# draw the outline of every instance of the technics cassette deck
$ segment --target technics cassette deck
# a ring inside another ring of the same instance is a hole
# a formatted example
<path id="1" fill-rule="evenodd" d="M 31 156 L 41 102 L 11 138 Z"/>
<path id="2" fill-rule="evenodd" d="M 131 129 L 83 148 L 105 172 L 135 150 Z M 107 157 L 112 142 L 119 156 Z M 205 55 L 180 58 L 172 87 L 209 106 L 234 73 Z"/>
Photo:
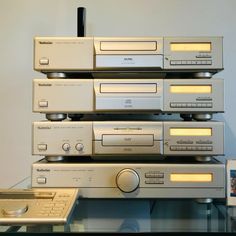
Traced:
<path id="1" fill-rule="evenodd" d="M 135 155 L 146 154 L 158 156 L 206 156 L 223 155 L 224 151 L 224 123 L 212 121 L 205 122 L 167 121 L 81 121 L 77 122 L 73 121 L 52 122 L 52 121 L 33 122 L 33 154 L 47 156 L 92 156 L 95 158 L 101 155 L 110 155 L 107 160 L 115 155 Z"/>

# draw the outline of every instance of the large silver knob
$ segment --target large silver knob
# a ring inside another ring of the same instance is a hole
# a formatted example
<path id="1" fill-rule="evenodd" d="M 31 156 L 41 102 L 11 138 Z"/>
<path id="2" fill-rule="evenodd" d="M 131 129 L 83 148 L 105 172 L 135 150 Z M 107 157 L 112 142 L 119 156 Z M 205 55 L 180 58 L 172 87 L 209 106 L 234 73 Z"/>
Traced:
<path id="1" fill-rule="evenodd" d="M 119 172 L 116 178 L 116 183 L 118 188 L 123 192 L 128 193 L 132 192 L 138 188 L 140 180 L 138 175 L 137 172 L 131 169 L 123 169 L 123 170 Z"/>

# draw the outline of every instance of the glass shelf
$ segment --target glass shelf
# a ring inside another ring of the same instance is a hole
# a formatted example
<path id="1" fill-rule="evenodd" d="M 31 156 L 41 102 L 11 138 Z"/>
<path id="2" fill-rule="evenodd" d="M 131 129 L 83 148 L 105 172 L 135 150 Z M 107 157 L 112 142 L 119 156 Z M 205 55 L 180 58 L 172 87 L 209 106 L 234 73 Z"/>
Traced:
<path id="1" fill-rule="evenodd" d="M 106 199 L 87 199 L 79 198 L 67 224 L 63 225 L 44 225 L 0 226 L 0 232 L 40 232 L 44 233 L 57 232 L 69 232 L 81 234 L 86 233 L 133 233 L 137 232 L 144 233 L 181 233 L 185 232 L 207 233 L 211 234 L 218 233 L 232 233 L 236 232 L 236 211 L 235 207 L 227 207 L 224 201 L 214 201 L 211 203 L 200 203 L 193 199 Z M 15 188 L 24 187 L 29 188 L 30 177 L 13 186 Z"/>

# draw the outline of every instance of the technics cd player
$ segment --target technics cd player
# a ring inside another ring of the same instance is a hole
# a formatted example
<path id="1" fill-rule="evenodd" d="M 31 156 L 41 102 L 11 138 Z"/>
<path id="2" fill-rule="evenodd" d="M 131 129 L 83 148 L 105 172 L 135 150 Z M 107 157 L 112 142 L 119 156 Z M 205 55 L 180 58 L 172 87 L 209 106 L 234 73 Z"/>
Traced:
<path id="1" fill-rule="evenodd" d="M 33 112 L 47 113 L 47 118 L 51 120 L 56 119 L 66 118 L 66 114 L 70 113 L 74 114 L 99 113 L 125 113 L 129 112 L 134 113 L 182 113 L 193 114 L 194 119 L 201 120 L 212 119 L 212 113 L 224 112 L 224 81 L 221 79 L 178 79 L 113 79 L 54 79 L 50 80 L 44 79 L 34 79 L 33 84 Z"/>
<path id="2" fill-rule="evenodd" d="M 210 77 L 215 73 L 223 69 L 223 37 L 117 37 L 36 37 L 34 40 L 34 69 L 48 74 L 48 77 L 63 77 L 71 72 L 93 72 L 93 76 L 110 75 L 109 70 L 114 76 L 127 76 L 126 72 L 131 76 L 140 76 L 144 71 L 147 74 L 153 74 L 150 72 L 163 72 L 169 74 L 178 72 L 185 73 L 191 73 L 198 77 Z M 57 76 L 50 72 L 58 72 Z M 122 75 L 122 71 L 126 73 Z M 121 72 L 120 74 L 115 72 Z"/>
<path id="3" fill-rule="evenodd" d="M 212 161 L 206 164 L 195 162 L 155 162 L 135 163 L 89 162 L 85 162 L 49 163 L 45 160 L 38 161 L 32 165 L 32 187 L 77 187 L 80 189 L 79 193 L 81 197 L 90 198 L 225 198 L 225 165 L 213 159 Z"/>
<path id="4" fill-rule="evenodd" d="M 156 156 L 160 155 L 171 156 L 206 156 L 223 155 L 224 151 L 224 123 L 212 121 L 204 122 L 168 121 L 78 121 L 65 121 L 59 122 L 44 121 L 33 123 L 33 155 L 54 156 L 93 156 L 94 159 L 102 155 L 108 155 L 107 160 L 114 158 L 114 155 L 121 155 L 120 159 L 124 160 L 123 155 L 135 155 L 141 158 L 143 154 L 148 154 Z"/>

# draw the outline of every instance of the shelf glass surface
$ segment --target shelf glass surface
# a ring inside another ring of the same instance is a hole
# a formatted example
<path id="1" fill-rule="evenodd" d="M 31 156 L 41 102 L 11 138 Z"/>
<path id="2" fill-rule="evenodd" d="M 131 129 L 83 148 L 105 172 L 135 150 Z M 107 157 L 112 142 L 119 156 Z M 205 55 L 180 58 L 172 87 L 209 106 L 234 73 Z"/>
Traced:
<path id="1" fill-rule="evenodd" d="M 10 226 L 0 226 L 0 232 L 37 232 L 48 233 L 52 232 L 93 233 L 133 233 L 137 232 L 144 233 L 168 233 L 193 232 L 215 233 L 222 232 L 232 233 L 236 232 L 236 212 L 235 207 L 227 207 L 224 201 L 217 201 L 215 200 L 211 203 L 200 203 L 194 199 L 158 199 L 158 195 L 156 199 L 87 199 L 79 198 L 67 224 L 63 225 L 32 225 Z M 30 188 L 30 177 L 13 186 L 13 188 Z"/>

